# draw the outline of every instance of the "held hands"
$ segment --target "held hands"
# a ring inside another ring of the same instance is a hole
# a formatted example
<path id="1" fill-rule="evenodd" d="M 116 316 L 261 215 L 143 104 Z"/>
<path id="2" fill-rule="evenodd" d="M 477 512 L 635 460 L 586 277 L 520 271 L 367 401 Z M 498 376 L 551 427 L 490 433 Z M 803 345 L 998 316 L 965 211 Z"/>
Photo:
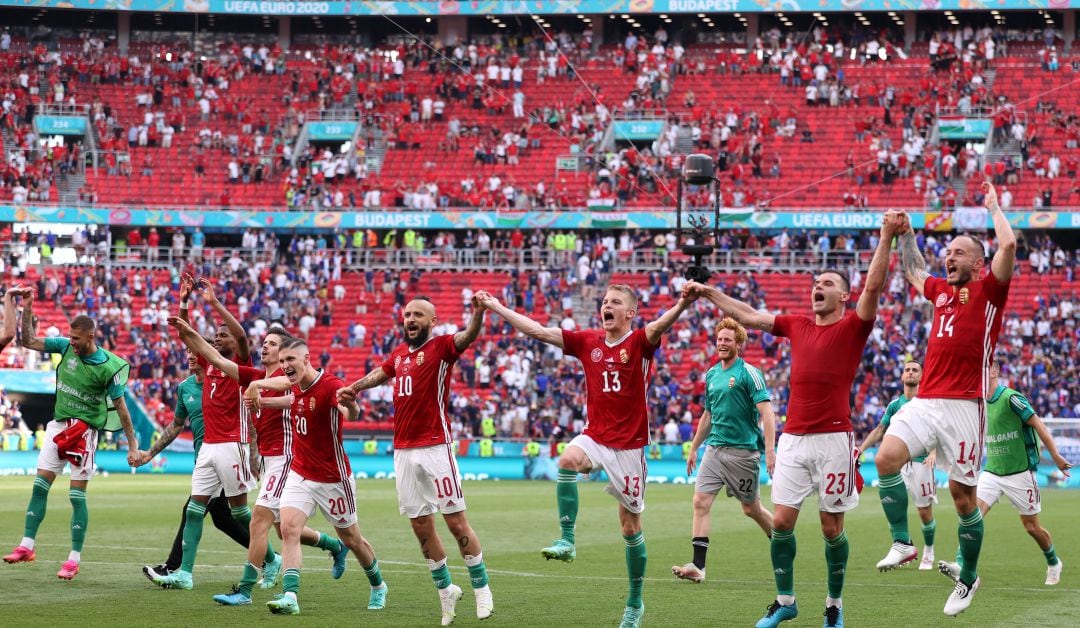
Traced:
<path id="1" fill-rule="evenodd" d="M 28 304 L 34 299 L 34 290 L 32 287 L 20 286 L 16 286 L 7 290 L 5 294 L 5 299 L 10 301 L 17 297 L 22 297 L 26 302 Z"/>
<path id="2" fill-rule="evenodd" d="M 146 452 L 133 448 L 129 450 L 127 457 L 127 461 L 130 467 L 136 468 L 144 464 L 149 461 L 149 457 L 146 456 Z"/>
<path id="3" fill-rule="evenodd" d="M 337 390 L 337 402 L 342 405 L 349 406 L 356 404 L 357 392 L 349 386 L 347 386 Z"/>
<path id="4" fill-rule="evenodd" d="M 679 298 L 692 302 L 704 296 L 708 287 L 698 282 L 693 281 L 689 281 L 684 284 Z"/>
<path id="5" fill-rule="evenodd" d="M 259 388 L 253 382 L 245 390 L 243 397 L 243 401 L 245 405 L 249 410 L 258 412 L 261 408 L 261 397 Z"/>
<path id="6" fill-rule="evenodd" d="M 894 237 L 906 233 L 910 228 L 910 221 L 906 214 L 901 211 L 889 210 L 884 213 L 880 232 L 882 239 L 886 239 L 890 240 Z"/>

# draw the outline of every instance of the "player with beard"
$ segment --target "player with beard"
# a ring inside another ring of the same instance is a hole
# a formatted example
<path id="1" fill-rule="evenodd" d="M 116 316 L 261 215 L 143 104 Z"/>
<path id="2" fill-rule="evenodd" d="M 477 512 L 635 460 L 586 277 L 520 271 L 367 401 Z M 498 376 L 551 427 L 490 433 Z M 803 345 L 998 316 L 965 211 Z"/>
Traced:
<path id="1" fill-rule="evenodd" d="M 202 394 L 205 375 L 195 353 L 187 351 L 187 360 L 190 376 L 181 382 L 177 388 L 173 422 L 169 424 L 148 451 L 138 451 L 140 466 L 148 463 L 173 442 L 188 423 L 193 435 L 193 446 L 196 459 L 202 446 L 204 434 L 204 426 L 202 408 Z M 227 499 L 220 493 L 208 502 L 207 511 L 216 527 L 246 549 L 249 544 L 249 530 L 241 526 L 231 514 Z M 189 496 L 182 511 L 182 517 L 169 556 L 165 562 L 155 566 L 147 565 L 141 570 L 151 582 L 180 568 L 183 552 L 183 535 L 187 509 L 190 502 Z"/>
<path id="2" fill-rule="evenodd" d="M 909 224 L 900 237 L 903 269 L 909 282 L 934 308 L 924 363 L 924 372 L 917 397 L 898 411 L 876 455 L 881 502 L 890 526 L 893 544 L 885 558 L 877 564 L 879 569 L 902 561 L 915 550 L 908 531 L 907 512 L 908 497 L 900 470 L 912 459 L 938 449 L 938 459 L 949 465 L 949 488 L 960 520 L 958 533 L 963 565 L 943 612 L 953 617 L 969 607 L 980 584 L 977 569 L 984 533 L 982 514 L 977 503 L 977 484 L 982 465 L 986 419 L 985 399 L 993 393 L 988 388 L 990 363 L 998 338 L 1015 264 L 1017 241 L 1011 225 L 998 204 L 994 186 L 984 182 L 985 205 L 992 218 L 998 247 L 990 264 L 990 272 L 981 277 L 985 265 L 983 244 L 971 236 L 959 235 L 949 243 L 945 258 L 946 278 L 931 277 Z"/>
<path id="3" fill-rule="evenodd" d="M 292 399 L 283 391 L 263 390 L 259 411 L 255 416 L 251 441 L 257 444 L 261 462 L 262 476 L 261 487 L 249 528 L 248 561 L 236 592 L 214 596 L 215 601 L 230 606 L 250 604 L 252 587 L 262 578 L 262 588 L 270 589 L 276 582 L 283 561 L 273 550 L 268 538 L 270 527 L 276 528 L 280 539 L 279 502 L 292 457 L 292 433 L 287 412 Z M 262 368 L 240 366 L 222 356 L 181 319 L 173 317 L 168 320 L 192 351 L 246 388 L 254 381 L 284 375 L 278 365 L 280 345 L 292 337 L 283 328 L 271 327 L 264 337 L 261 349 Z M 329 551 L 334 560 L 332 575 L 336 580 L 344 574 L 348 549 L 339 541 L 305 526 L 300 543 Z M 264 565 L 261 570 L 255 565 Z"/>
<path id="4" fill-rule="evenodd" d="M 703 443 L 707 444 L 697 476 L 693 501 L 692 548 L 693 561 L 684 565 L 671 567 L 676 577 L 698 583 L 705 580 L 706 553 L 709 547 L 710 511 L 718 492 L 726 486 L 728 497 L 737 497 L 745 515 L 754 520 L 768 537 L 772 529 L 772 514 L 761 505 L 759 483 L 761 454 L 765 453 L 767 471 L 771 476 L 775 463 L 775 442 L 776 420 L 771 404 L 770 394 L 761 371 L 738 357 L 747 339 L 746 329 L 729 317 L 721 320 L 716 326 L 716 350 L 719 361 L 705 375 L 705 407 L 691 445 L 687 463 L 687 475 L 693 475 L 698 449 Z"/>
<path id="5" fill-rule="evenodd" d="M 480 334 L 485 310 L 473 299 L 473 311 L 466 329 L 455 334 L 432 337 L 431 332 L 438 319 L 434 305 L 423 296 L 409 302 L 403 312 L 404 343 L 391 352 L 383 364 L 343 391 L 343 399 L 352 399 L 360 391 L 381 385 L 394 377 L 394 466 L 400 513 L 408 517 L 438 591 L 442 612 L 441 625 L 446 626 L 454 621 L 457 601 L 463 596 L 461 588 L 453 584 L 447 564 L 447 553 L 435 527 L 434 514 L 439 512 L 457 543 L 470 575 L 476 601 L 477 618 L 484 620 L 495 611 L 480 543 L 466 516 L 466 506 L 453 448 L 449 422 L 451 375 L 454 364 Z"/>
<path id="6" fill-rule="evenodd" d="M 273 614 L 299 614 L 300 608 L 297 598 L 302 561 L 301 540 L 308 519 L 318 508 L 335 528 L 340 539 L 359 560 L 371 587 L 367 609 L 374 610 L 384 609 L 387 591 L 373 548 L 362 535 L 358 526 L 355 502 L 355 481 L 342 442 L 342 419 L 355 420 L 360 413 L 354 396 L 350 394 L 341 380 L 312 366 L 306 341 L 294 338 L 284 342 L 279 350 L 279 365 L 285 376 L 255 381 L 245 396 L 257 411 L 261 405 L 260 389 L 287 391 L 291 385 L 292 399 L 290 413 L 293 429 L 293 458 L 280 499 L 280 514 L 283 539 L 283 594 L 266 603 Z"/>
<path id="7" fill-rule="evenodd" d="M 198 360 L 205 373 L 202 400 L 204 416 L 205 438 L 193 471 L 191 497 L 186 511 L 181 567 L 176 571 L 153 579 L 154 583 L 164 588 L 193 589 L 192 573 L 209 500 L 223 490 L 233 516 L 244 528 L 249 527 L 251 515 L 247 502 L 247 493 L 255 484 L 248 456 L 250 414 L 241 402 L 241 390 L 238 383 L 199 355 Z M 216 330 L 214 340 L 216 351 L 227 360 L 251 367 L 247 337 L 241 325 L 217 298 L 212 285 L 206 278 L 199 278 L 199 289 L 205 299 L 224 321 Z M 187 323 L 190 297 L 196 284 L 190 275 L 184 274 L 181 279 L 179 319 Z"/>
<path id="8" fill-rule="evenodd" d="M 649 424 L 646 394 L 651 375 L 652 358 L 662 338 L 696 296 L 684 296 L 656 320 L 637 330 L 631 328 L 637 314 L 638 299 L 632 287 L 613 283 L 606 290 L 600 309 L 602 330 L 568 331 L 555 327 L 547 327 L 506 307 L 488 293 L 481 291 L 476 295 L 480 304 L 501 317 L 522 334 L 557 347 L 581 361 L 585 377 L 588 420 L 584 431 L 570 442 L 558 460 L 557 498 L 561 537 L 540 553 L 546 558 L 571 562 L 576 558 L 575 527 L 578 510 L 577 474 L 603 469 L 609 478 L 607 491 L 619 501 L 619 513 L 629 579 L 629 590 L 620 627 L 637 628 L 641 623 L 644 610 L 642 595 L 647 557 L 640 516 L 645 506 L 646 472 L 645 449 L 649 441 Z"/>
<path id="9" fill-rule="evenodd" d="M 885 284 L 892 239 L 905 225 L 903 213 L 889 211 L 884 214 L 879 241 L 868 270 L 864 288 L 853 311 L 846 310 L 851 296 L 847 278 L 833 269 L 820 272 L 814 278 L 811 290 L 812 316 L 776 315 L 762 312 L 715 289 L 691 281 L 684 288 L 684 294 L 701 295 L 743 325 L 790 339 L 791 349 L 789 416 L 778 442 L 772 492 L 774 511 L 770 550 L 777 595 L 757 624 L 757 628 L 773 628 L 798 615 L 794 591 L 795 526 L 804 500 L 816 491 L 819 496 L 819 518 L 826 545 L 827 589 L 824 626 L 843 627 L 842 592 L 850 546 L 844 528 L 844 513 L 856 507 L 859 499 L 855 463 L 855 447 L 849 399 L 865 345 L 876 320 L 879 299 Z"/>

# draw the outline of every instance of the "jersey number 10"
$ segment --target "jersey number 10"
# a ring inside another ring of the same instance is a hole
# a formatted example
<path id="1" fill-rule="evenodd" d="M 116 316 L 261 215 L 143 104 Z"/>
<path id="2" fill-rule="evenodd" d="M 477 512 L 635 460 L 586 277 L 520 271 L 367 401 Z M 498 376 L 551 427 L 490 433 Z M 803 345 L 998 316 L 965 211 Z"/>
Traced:
<path id="1" fill-rule="evenodd" d="M 407 376 L 399 378 L 399 390 L 398 397 L 412 396 L 413 392 L 413 380 L 411 376 Z"/>

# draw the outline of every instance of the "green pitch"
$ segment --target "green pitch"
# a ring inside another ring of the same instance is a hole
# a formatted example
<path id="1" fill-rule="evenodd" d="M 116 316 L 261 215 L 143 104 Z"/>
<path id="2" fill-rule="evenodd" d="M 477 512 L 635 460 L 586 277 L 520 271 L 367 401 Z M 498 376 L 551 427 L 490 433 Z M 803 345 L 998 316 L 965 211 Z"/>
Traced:
<path id="1" fill-rule="evenodd" d="M 264 605 L 273 592 L 256 589 L 252 607 L 224 608 L 210 601 L 239 578 L 245 553 L 207 522 L 196 568 L 194 591 L 166 591 L 155 588 L 141 574 L 141 565 L 165 560 L 190 483 L 183 476 L 95 478 L 89 486 L 90 524 L 80 575 L 72 582 L 59 581 L 55 575 L 69 548 L 67 480 L 58 480 L 50 496 L 48 516 L 40 531 L 35 564 L 0 565 L 0 622 L 5 626 L 109 625 L 224 626 L 247 624 L 435 626 L 439 618 L 439 600 L 406 520 L 398 515 L 392 481 L 358 481 L 358 504 L 362 530 L 376 548 L 390 590 L 386 610 L 367 612 L 368 585 L 354 558 L 342 580 L 333 582 L 326 554 L 306 547 L 299 617 L 272 617 Z M 846 624 L 855 628 L 887 626 L 1080 626 L 1080 547 L 1074 522 L 1080 517 L 1080 491 L 1045 490 L 1043 519 L 1065 564 L 1061 585 L 1044 587 L 1045 560 L 1009 505 L 998 505 L 987 517 L 987 540 L 979 568 L 984 582 L 970 610 L 954 620 L 941 614 L 951 584 L 937 572 L 919 572 L 914 565 L 882 575 L 873 567 L 889 548 L 889 535 L 875 490 L 866 490 L 860 507 L 846 517 L 851 553 L 844 599 Z M 614 626 L 621 616 L 626 586 L 625 566 L 615 504 L 598 483 L 582 483 L 576 563 L 568 564 L 542 560 L 538 550 L 558 536 L 553 482 L 470 482 L 465 485 L 471 522 L 482 540 L 497 612 L 487 625 Z M 691 488 L 650 485 L 644 523 L 649 558 L 645 626 L 752 626 L 774 595 L 767 540 L 731 499 L 717 500 L 705 584 L 674 581 L 669 567 L 690 560 Z M 801 613 L 791 626 L 820 627 L 825 590 L 824 551 L 814 501 L 797 527 L 796 589 Z M 32 478 L 0 478 L 0 549 L 5 553 L 20 540 Z M 951 558 L 956 549 L 956 516 L 944 490 L 938 512 L 937 557 Z M 452 575 L 466 593 L 459 605 L 456 626 L 479 625 L 467 573 L 456 551 L 450 557 Z M 329 526 L 317 516 L 314 527 L 329 532 Z M 454 547 L 440 521 L 444 542 Z M 911 527 L 918 534 L 914 508 Z"/>

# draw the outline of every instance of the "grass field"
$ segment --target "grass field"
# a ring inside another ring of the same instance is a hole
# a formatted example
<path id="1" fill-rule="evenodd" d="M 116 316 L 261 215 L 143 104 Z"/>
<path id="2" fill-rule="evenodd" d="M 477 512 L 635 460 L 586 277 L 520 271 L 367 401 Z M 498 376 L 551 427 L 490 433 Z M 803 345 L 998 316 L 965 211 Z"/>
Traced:
<path id="1" fill-rule="evenodd" d="M 49 513 L 38 537 L 38 559 L 34 564 L 0 565 L 0 624 L 7 626 L 57 625 L 110 626 L 219 626 L 277 623 L 329 626 L 364 624 L 395 626 L 439 625 L 438 599 L 407 522 L 398 515 L 392 481 L 361 481 L 358 486 L 361 527 L 377 551 L 390 591 L 386 610 L 375 613 L 365 610 L 368 585 L 354 560 L 341 581 L 331 581 L 326 554 L 307 547 L 300 597 L 303 613 L 293 618 L 271 616 L 263 605 L 272 592 L 256 590 L 252 607 L 221 608 L 210 600 L 239 578 L 244 552 L 207 522 L 196 568 L 194 591 L 167 591 L 154 588 L 139 572 L 143 564 L 164 561 L 190 484 L 182 476 L 146 477 L 115 476 L 95 479 L 89 488 L 90 526 L 80 575 L 72 582 L 58 581 L 55 574 L 69 549 L 67 480 L 59 480 L 51 495 Z M 889 574 L 878 574 L 873 565 L 888 549 L 889 537 L 875 489 L 866 490 L 861 506 L 846 518 L 851 551 L 845 595 L 845 617 L 848 627 L 907 626 L 1080 626 L 1080 562 L 1076 522 L 1080 514 L 1080 491 L 1045 490 L 1043 518 L 1066 564 L 1061 585 L 1044 587 L 1045 561 L 1009 506 L 1000 504 L 987 518 L 987 539 L 979 569 L 984 582 L 970 610 L 956 619 L 945 618 L 941 610 L 952 586 L 938 572 L 918 572 L 913 565 Z M 471 521 L 481 538 L 498 612 L 486 625 L 616 626 L 621 614 L 627 579 L 615 504 L 599 484 L 581 484 L 577 562 L 570 564 L 543 561 L 538 550 L 556 535 L 554 483 L 474 482 L 465 485 Z M 697 585 L 673 580 L 669 567 L 690 560 L 690 487 L 653 484 L 644 521 L 649 557 L 645 594 L 647 626 L 752 626 L 774 595 L 767 540 L 732 500 L 719 500 L 714 510 L 707 582 Z M 822 541 L 813 502 L 797 529 L 796 589 L 802 614 L 787 626 L 820 626 L 825 587 Z M 0 527 L 4 553 L 20 539 L 31 478 L 0 478 Z M 956 548 L 956 516 L 946 494 L 938 510 L 938 557 L 950 557 Z M 455 625 L 476 625 L 475 608 L 460 555 L 450 557 L 455 581 L 466 590 Z M 327 530 L 327 523 L 317 518 L 315 528 Z"/>

